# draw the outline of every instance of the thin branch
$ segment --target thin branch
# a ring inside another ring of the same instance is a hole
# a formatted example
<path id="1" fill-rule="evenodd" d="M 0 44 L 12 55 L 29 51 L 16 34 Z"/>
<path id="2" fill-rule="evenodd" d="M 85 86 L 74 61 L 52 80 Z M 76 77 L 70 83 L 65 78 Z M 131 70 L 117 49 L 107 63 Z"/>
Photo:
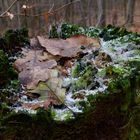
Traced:
<path id="1" fill-rule="evenodd" d="M 75 112 L 65 104 L 64 103 L 56 94 L 51 88 L 47 85 L 48 88 L 55 97 L 63 104 L 74 114 L 75 114 Z"/>
<path id="2" fill-rule="evenodd" d="M 66 7 L 74 3 L 82 1 L 80 0 L 76 0 L 71 2 L 70 2 L 60 7 L 52 12 L 50 13 L 53 14 Z"/>
<path id="3" fill-rule="evenodd" d="M 51 12 L 49 12 L 50 10 L 49 11 L 45 11 L 40 14 L 32 15 L 27 15 L 30 16 L 35 17 L 40 16 L 44 16 L 47 12 L 48 15 L 52 15 L 61 10 L 62 9 L 63 9 L 68 6 L 74 3 L 81 1 L 82 0 L 76 0 L 71 2 L 70 2 L 58 8 Z"/>
<path id="4" fill-rule="evenodd" d="M 49 11 L 47 12 L 49 13 L 53 10 L 54 6 L 54 2 L 53 4 Z"/>
<path id="5" fill-rule="evenodd" d="M 82 0 L 76 0 L 71 2 L 70 2 L 58 8 L 53 11 L 52 10 L 54 6 L 53 4 L 52 8 L 48 11 L 45 11 L 39 14 L 33 15 L 31 15 L 27 14 L 26 17 L 34 17 L 43 16 L 47 13 L 49 15 L 53 15 L 59 11 L 72 4 L 78 2 Z M 8 8 L 4 13 L 0 15 L 0 18 L 4 18 L 9 16 L 5 15 L 11 8 L 15 3 L 15 2 L 19 0 L 15 0 L 10 7 L 10 9 Z M 25 14 L 12 14 L 15 16 L 25 16 Z M 52 12 L 51 13 L 51 11 L 52 11 Z"/>
<path id="6" fill-rule="evenodd" d="M 1 17 L 3 17 L 13 6 L 18 0 L 17 0 L 13 1 L 13 3 L 7 8 L 8 9 L 4 11 L 0 16 Z"/>

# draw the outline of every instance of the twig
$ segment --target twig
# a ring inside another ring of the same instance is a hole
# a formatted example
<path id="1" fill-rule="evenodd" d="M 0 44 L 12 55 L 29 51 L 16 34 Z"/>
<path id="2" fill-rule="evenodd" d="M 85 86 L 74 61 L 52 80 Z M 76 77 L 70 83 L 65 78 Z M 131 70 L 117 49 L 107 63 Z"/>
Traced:
<path id="1" fill-rule="evenodd" d="M 75 112 L 65 104 L 64 103 L 56 94 L 51 88 L 47 85 L 48 88 L 55 97 L 63 104 L 74 114 L 75 114 Z"/>
<path id="2" fill-rule="evenodd" d="M 31 15 L 27 15 L 30 16 L 35 17 L 40 16 L 44 16 L 47 12 L 48 15 L 52 15 L 59 11 L 60 10 L 74 3 L 81 1 L 82 0 L 77 0 L 70 2 L 58 8 L 51 12 L 48 12 L 51 10 L 40 13 L 42 14 Z"/>
<path id="3" fill-rule="evenodd" d="M 13 3 L 7 8 L 8 9 L 4 11 L 0 16 L 1 17 L 3 17 L 13 6 L 18 0 L 17 0 L 13 1 Z"/>
<path id="4" fill-rule="evenodd" d="M 52 12 L 50 13 L 53 14 L 66 7 L 74 3 L 82 1 L 80 0 L 76 0 L 71 2 L 70 2 L 60 7 Z"/>
<path id="5" fill-rule="evenodd" d="M 50 91 L 57 99 L 59 101 L 63 104 L 74 114 L 76 113 L 66 105 L 56 94 L 48 85 L 46 85 L 47 87 Z M 42 91 L 49 91 L 47 90 L 39 90 Z M 34 93 L 32 92 L 28 91 L 28 93 Z M 27 96 L 29 95 L 25 94 L 23 94 Z"/>
<path id="6" fill-rule="evenodd" d="M 77 0 L 70 2 L 58 8 L 53 11 L 52 10 L 54 6 L 53 4 L 52 7 L 49 11 L 45 11 L 39 14 L 33 15 L 26 14 L 26 17 L 33 17 L 44 16 L 47 12 L 48 15 L 52 15 L 56 13 L 62 9 L 70 5 L 71 4 L 81 1 L 82 0 Z M 5 16 L 3 15 L 7 13 L 7 9 L 3 14 L 0 15 L 0 19 L 1 18 L 9 17 L 6 15 Z M 25 14 L 12 14 L 15 16 L 25 16 Z M 12 8 L 9 9 L 8 7 L 8 11 Z M 14 0 L 16 1 L 18 0 Z M 13 7 L 13 4 L 12 5 Z M 10 7 L 11 7 L 11 6 L 10 5 Z M 51 11 L 52 11 L 52 12 L 51 13 Z"/>
<path id="7" fill-rule="evenodd" d="M 53 10 L 54 6 L 54 2 L 53 4 L 49 11 L 47 12 L 49 13 Z"/>

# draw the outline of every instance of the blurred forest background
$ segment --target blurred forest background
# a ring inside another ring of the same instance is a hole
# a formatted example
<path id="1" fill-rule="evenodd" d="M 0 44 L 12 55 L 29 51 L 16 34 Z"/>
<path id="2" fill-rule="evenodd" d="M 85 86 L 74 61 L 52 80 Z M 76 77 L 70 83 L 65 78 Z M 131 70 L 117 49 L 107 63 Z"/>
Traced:
<path id="1" fill-rule="evenodd" d="M 25 26 L 29 27 L 30 35 L 31 36 L 47 32 L 51 24 L 58 24 L 62 22 L 66 22 L 73 23 L 84 26 L 104 26 L 108 24 L 112 24 L 118 26 L 124 26 L 131 30 L 135 32 L 140 32 L 140 0 L 0 0 L 0 33 L 2 34 L 6 29 L 13 28 L 19 28 Z"/>

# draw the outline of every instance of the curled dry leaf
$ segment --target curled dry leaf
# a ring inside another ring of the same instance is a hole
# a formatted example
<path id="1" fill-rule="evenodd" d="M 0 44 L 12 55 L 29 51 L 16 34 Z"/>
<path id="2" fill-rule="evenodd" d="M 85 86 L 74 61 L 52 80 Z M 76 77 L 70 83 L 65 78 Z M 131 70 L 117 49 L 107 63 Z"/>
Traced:
<path id="1" fill-rule="evenodd" d="M 47 51 L 53 55 L 57 55 L 63 57 L 76 57 L 78 52 L 81 52 L 82 51 L 81 46 L 88 46 L 92 44 L 93 44 L 93 47 L 99 48 L 99 43 L 98 39 L 94 38 L 92 38 L 82 35 L 78 35 L 74 36 L 65 40 L 61 39 L 49 39 L 44 37 L 38 36 L 37 38 L 42 47 L 44 47 L 46 50 Z"/>

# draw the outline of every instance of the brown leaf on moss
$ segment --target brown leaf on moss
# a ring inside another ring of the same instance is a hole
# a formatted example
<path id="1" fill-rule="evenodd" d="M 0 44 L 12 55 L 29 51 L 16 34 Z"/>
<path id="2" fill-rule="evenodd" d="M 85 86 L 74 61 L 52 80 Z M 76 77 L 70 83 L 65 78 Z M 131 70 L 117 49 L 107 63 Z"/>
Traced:
<path id="1" fill-rule="evenodd" d="M 85 47 L 90 45 L 93 44 L 93 47 L 99 48 L 99 43 L 98 39 L 94 38 L 92 38 L 82 35 L 77 35 L 75 36 L 74 36 L 65 40 L 61 39 L 49 39 L 44 37 L 38 36 L 37 38 L 42 47 L 44 47 L 46 50 L 47 51 L 53 55 L 57 55 L 63 57 L 71 57 L 69 58 L 77 56 L 77 53 L 82 51 L 81 46 L 85 46 Z"/>
<path id="2" fill-rule="evenodd" d="M 19 79 L 22 85 L 27 86 L 28 89 L 33 89 L 37 85 L 39 81 L 47 81 L 51 74 L 50 71 L 50 69 L 55 68 L 53 67 L 57 66 L 57 62 L 56 61 L 52 59 L 48 60 L 46 55 L 46 59 L 44 62 L 45 57 L 42 52 L 42 50 L 31 50 L 28 52 L 24 54 L 26 55 L 22 58 L 15 61 L 14 66 L 16 70 L 20 72 L 19 75 Z"/>

